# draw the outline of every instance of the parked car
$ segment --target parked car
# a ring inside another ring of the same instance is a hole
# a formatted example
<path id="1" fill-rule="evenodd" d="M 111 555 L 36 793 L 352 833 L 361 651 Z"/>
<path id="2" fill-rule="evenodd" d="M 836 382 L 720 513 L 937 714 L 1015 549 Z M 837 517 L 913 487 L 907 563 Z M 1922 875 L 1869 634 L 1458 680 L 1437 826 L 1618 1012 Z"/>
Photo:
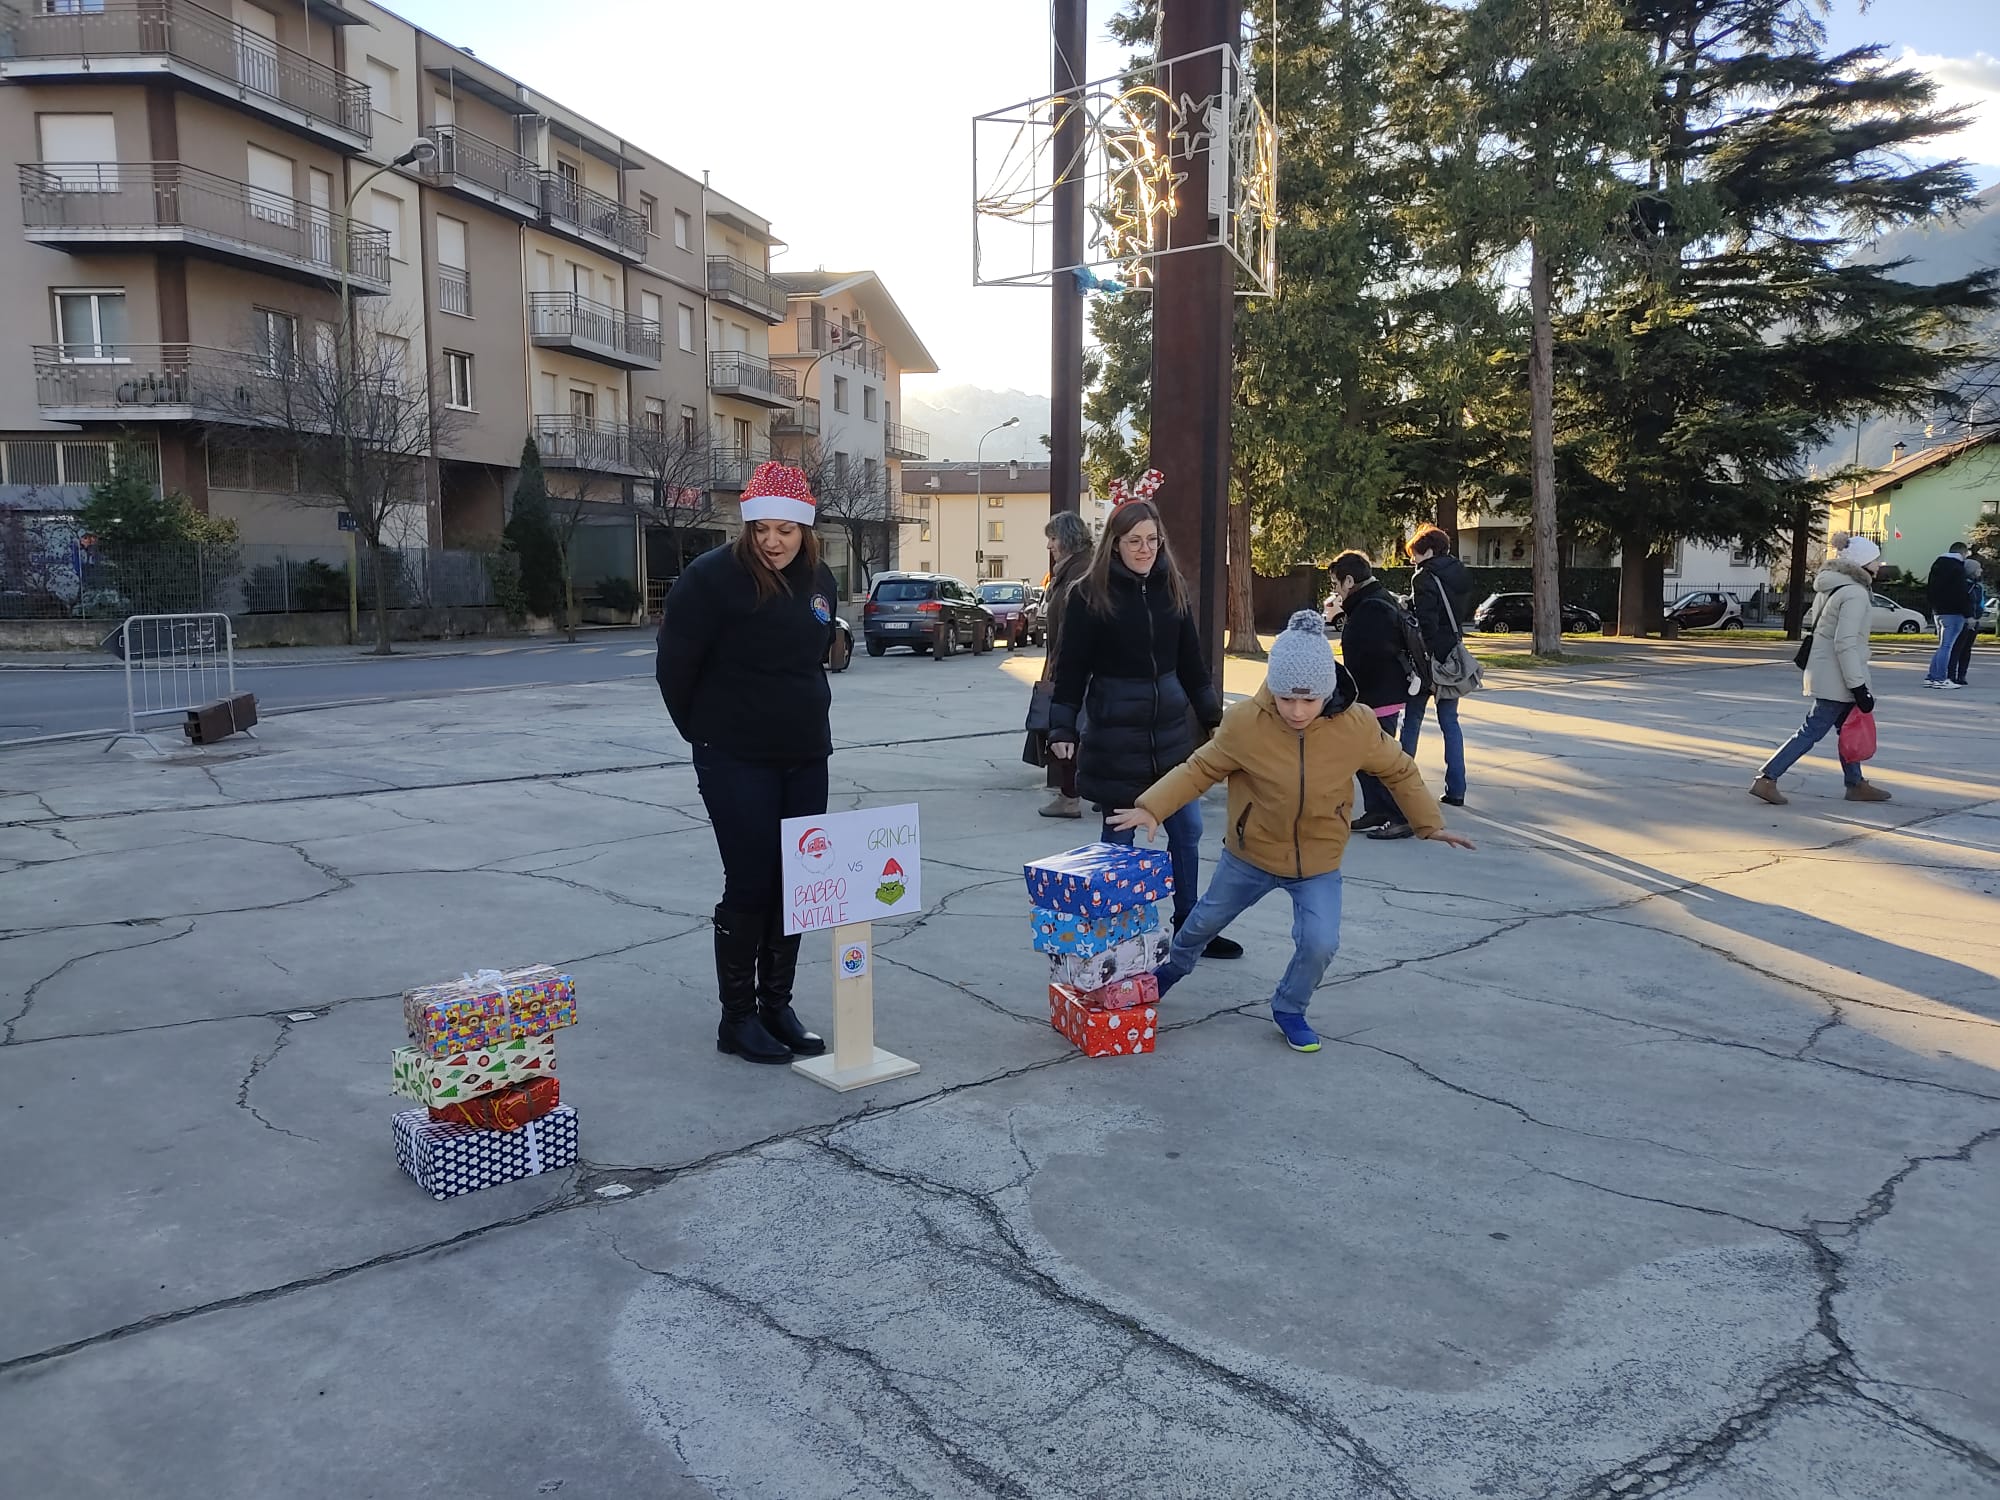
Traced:
<path id="1" fill-rule="evenodd" d="M 1665 611 L 1664 619 L 1682 629 L 1714 629 L 1731 630 L 1742 629 L 1744 625 L 1742 605 L 1733 594 L 1719 591 L 1702 591 L 1684 595 Z"/>
<path id="2" fill-rule="evenodd" d="M 1026 583 L 996 580 L 981 582 L 978 587 L 978 599 L 994 617 L 997 637 L 1010 648 L 1027 642 L 1027 626 L 1028 591 Z"/>
<path id="3" fill-rule="evenodd" d="M 888 573 L 876 578 L 863 609 L 863 633 L 868 654 L 879 658 L 893 645 L 909 646 L 918 655 L 931 653 L 941 622 L 945 627 L 941 655 L 948 655 L 963 645 L 980 654 L 990 650 L 996 634 L 994 617 L 965 583 L 955 577 L 926 573 Z"/>
<path id="4" fill-rule="evenodd" d="M 1527 632 L 1533 629 L 1533 594 L 1522 592 L 1493 594 L 1481 603 L 1474 612 L 1471 623 L 1473 628 L 1485 632 Z M 1565 602 L 1562 607 L 1562 632 L 1567 633 L 1594 633 L 1602 630 L 1602 618 L 1591 610 Z"/>
<path id="5" fill-rule="evenodd" d="M 2000 637 L 2000 595 L 1988 600 L 1979 618 L 1976 633 L 1990 633 Z M 1899 632 L 1903 628 L 1898 626 Z"/>
<path id="6" fill-rule="evenodd" d="M 844 672 L 851 663 L 854 643 L 852 631 L 848 621 L 843 617 L 836 616 L 834 621 L 835 637 L 830 643 L 824 665 L 831 672 Z"/>
<path id="7" fill-rule="evenodd" d="M 1919 634 L 1929 632 L 1932 628 L 1929 618 L 1918 611 L 1901 605 L 1887 596 L 1877 593 L 1872 595 L 1871 634 Z"/>
<path id="8" fill-rule="evenodd" d="M 1046 614 L 1047 588 L 1032 585 L 1028 590 L 1026 610 L 1026 629 L 1029 643 L 1039 647 L 1047 643 L 1047 623 Z"/>

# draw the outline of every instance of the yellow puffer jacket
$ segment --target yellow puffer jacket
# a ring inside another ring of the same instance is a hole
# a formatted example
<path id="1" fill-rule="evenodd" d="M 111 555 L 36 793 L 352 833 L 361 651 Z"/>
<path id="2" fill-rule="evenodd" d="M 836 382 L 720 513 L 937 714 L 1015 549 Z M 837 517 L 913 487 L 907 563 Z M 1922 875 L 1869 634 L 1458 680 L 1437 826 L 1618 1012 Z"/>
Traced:
<path id="1" fill-rule="evenodd" d="M 1426 837 L 1445 826 L 1441 810 L 1412 761 L 1384 732 L 1373 712 L 1348 700 L 1336 700 L 1301 733 L 1282 720 L 1267 686 L 1249 700 L 1229 707 L 1211 740 L 1140 795 L 1139 805 L 1162 821 L 1220 781 L 1228 780 L 1228 823 L 1225 848 L 1272 876 L 1302 879 L 1339 869 L 1349 835 L 1356 771 L 1366 771 L 1381 779 L 1416 832 Z"/>

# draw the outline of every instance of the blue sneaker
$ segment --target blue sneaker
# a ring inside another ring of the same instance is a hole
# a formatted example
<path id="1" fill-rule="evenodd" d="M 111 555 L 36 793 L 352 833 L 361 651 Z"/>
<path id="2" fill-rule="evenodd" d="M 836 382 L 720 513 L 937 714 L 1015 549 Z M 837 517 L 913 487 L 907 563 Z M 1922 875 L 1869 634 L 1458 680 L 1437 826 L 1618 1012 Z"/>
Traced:
<path id="1" fill-rule="evenodd" d="M 1290 1047 L 1295 1051 L 1309 1053 L 1319 1051 L 1321 1045 L 1319 1037 L 1306 1020 L 1302 1013 L 1274 1012 L 1274 1019 Z"/>

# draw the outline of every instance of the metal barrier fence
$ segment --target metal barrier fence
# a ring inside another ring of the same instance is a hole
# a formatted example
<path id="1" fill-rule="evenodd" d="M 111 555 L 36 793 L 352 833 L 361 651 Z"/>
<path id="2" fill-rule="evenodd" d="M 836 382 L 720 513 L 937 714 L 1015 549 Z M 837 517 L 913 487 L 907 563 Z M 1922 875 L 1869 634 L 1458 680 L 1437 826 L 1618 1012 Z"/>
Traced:
<path id="1" fill-rule="evenodd" d="M 157 750 L 161 749 L 141 721 L 169 716 L 184 718 L 188 711 L 234 695 L 234 636 L 228 616 L 219 612 L 133 616 L 126 619 L 116 637 L 118 654 L 123 658 L 128 717 L 128 729 L 112 738 L 105 750 L 127 738 L 139 738 Z"/>

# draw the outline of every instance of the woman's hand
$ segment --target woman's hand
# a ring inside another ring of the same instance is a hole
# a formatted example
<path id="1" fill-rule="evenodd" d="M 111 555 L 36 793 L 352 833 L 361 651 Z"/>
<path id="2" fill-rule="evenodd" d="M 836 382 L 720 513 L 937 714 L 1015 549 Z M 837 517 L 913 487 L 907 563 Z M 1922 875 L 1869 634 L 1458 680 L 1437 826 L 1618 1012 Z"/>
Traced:
<path id="1" fill-rule="evenodd" d="M 1446 843 L 1451 846 L 1471 851 L 1476 850 L 1476 845 L 1468 839 L 1440 828 L 1438 831 L 1425 835 L 1428 840 Z"/>
<path id="2" fill-rule="evenodd" d="M 1075 743 L 1071 741 L 1050 742 L 1048 746 L 1049 753 L 1057 759 L 1065 761 L 1072 759 L 1075 755 L 1076 747 Z"/>
<path id="3" fill-rule="evenodd" d="M 1106 819 L 1107 826 L 1116 831 L 1143 830 L 1149 843 L 1154 841 L 1161 827 L 1160 821 L 1143 807 L 1116 811 Z"/>

